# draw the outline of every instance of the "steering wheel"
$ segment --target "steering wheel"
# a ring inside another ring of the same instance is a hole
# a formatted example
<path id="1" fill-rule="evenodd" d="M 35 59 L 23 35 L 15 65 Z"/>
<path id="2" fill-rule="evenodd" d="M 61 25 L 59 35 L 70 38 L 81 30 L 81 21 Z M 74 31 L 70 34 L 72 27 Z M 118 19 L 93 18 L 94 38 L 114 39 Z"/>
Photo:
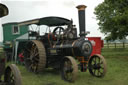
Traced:
<path id="1" fill-rule="evenodd" d="M 60 39 L 60 35 L 64 33 L 64 28 L 62 27 L 56 27 L 53 31 L 53 35 L 54 33 L 55 37 L 59 37 Z"/>

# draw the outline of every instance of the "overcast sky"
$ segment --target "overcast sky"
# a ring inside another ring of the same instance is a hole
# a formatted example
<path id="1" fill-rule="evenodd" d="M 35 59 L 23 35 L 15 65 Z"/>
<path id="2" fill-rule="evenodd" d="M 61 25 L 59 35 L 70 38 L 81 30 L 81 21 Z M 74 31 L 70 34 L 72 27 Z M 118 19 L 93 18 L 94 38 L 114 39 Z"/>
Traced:
<path id="1" fill-rule="evenodd" d="M 39 18 L 49 16 L 57 16 L 66 18 L 71 19 L 73 19 L 74 25 L 75 23 L 77 27 L 79 27 L 78 20 L 78 10 L 76 8 L 77 5 L 83 4 L 87 6 L 86 11 L 86 30 L 91 32 L 90 33 L 88 36 L 99 37 L 105 38 L 104 37 L 104 35 L 100 33 L 100 29 L 99 31 L 98 28 L 97 21 L 95 19 L 95 15 L 93 14 L 94 10 L 95 7 L 99 4 L 105 0 L 2 0 L 1 3 L 5 4 L 9 9 L 9 15 L 1 19 L 0 24 L 6 23 L 9 22 L 19 22 L 27 20 Z M 2 41 L 2 28 L 0 25 L 0 41 Z"/>

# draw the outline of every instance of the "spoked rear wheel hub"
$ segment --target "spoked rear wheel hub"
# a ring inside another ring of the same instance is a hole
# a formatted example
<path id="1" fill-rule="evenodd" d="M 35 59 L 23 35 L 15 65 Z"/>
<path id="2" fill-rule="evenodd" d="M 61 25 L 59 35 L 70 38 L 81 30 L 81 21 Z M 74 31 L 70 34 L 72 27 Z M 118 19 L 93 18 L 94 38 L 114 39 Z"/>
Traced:
<path id="1" fill-rule="evenodd" d="M 93 69 L 97 70 L 95 69 L 100 69 L 101 68 L 100 64 L 95 64 L 93 65 Z"/>
<path id="2" fill-rule="evenodd" d="M 106 73 L 106 68 L 107 68 L 105 59 L 104 58 L 104 57 L 98 54 L 96 55 L 91 56 L 91 59 L 90 57 L 88 65 L 89 69 L 89 72 L 94 76 L 99 77 L 103 77 Z"/>
<path id="3" fill-rule="evenodd" d="M 27 69 L 31 72 L 37 73 L 42 71 L 45 67 L 46 63 L 46 55 L 45 48 L 42 42 L 41 42 L 37 40 L 35 40 L 28 42 L 28 43 L 25 49 L 25 65 Z"/>

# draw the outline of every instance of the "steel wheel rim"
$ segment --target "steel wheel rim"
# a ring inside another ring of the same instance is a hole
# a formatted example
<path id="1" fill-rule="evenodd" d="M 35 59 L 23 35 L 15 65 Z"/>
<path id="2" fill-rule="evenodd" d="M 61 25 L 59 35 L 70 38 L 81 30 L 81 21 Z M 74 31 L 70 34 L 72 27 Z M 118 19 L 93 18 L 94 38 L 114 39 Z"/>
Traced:
<path id="1" fill-rule="evenodd" d="M 7 71 L 6 78 L 7 78 L 6 83 L 8 83 L 10 85 L 15 85 L 15 80 L 14 75 L 9 67 L 8 69 L 7 67 Z"/>
<path id="2" fill-rule="evenodd" d="M 31 40 L 33 41 L 29 41 L 26 45 L 25 50 L 26 54 L 25 52 L 25 65 L 28 71 L 36 73 L 38 73 L 42 71 L 43 71 L 46 66 L 46 53 L 45 48 L 43 44 L 43 42 L 36 40 Z"/>
<path id="3" fill-rule="evenodd" d="M 64 79 L 68 80 L 69 81 L 70 81 L 73 74 L 72 73 L 73 69 L 72 71 L 73 68 L 71 62 L 67 59 L 68 60 L 64 62 L 64 66 L 63 70 L 64 74 Z"/>
<path id="4" fill-rule="evenodd" d="M 103 56 L 99 55 L 95 55 L 91 57 L 89 61 L 89 72 L 94 76 L 99 77 L 103 77 L 106 73 L 106 62 Z"/>
<path id="5" fill-rule="evenodd" d="M 15 64 L 12 64 L 8 66 L 5 70 L 4 77 L 4 81 L 6 84 L 7 85 L 22 85 L 22 81 L 21 74 L 19 70 Z"/>
<path id="6" fill-rule="evenodd" d="M 69 56 L 66 56 L 63 61 L 61 67 L 61 75 L 63 80 L 70 82 L 74 82 L 76 79 L 77 74 L 78 70 L 78 67 L 76 61 L 74 60 L 75 59 Z"/>

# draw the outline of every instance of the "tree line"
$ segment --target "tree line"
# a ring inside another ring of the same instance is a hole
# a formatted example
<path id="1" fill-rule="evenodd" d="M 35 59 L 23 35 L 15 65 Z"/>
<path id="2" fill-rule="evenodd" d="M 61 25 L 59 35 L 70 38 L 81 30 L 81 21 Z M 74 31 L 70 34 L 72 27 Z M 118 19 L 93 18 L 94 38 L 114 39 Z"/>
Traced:
<path id="1" fill-rule="evenodd" d="M 94 13 L 96 16 L 97 21 L 98 19 L 98 23 L 100 31 L 106 35 L 105 40 L 110 41 L 108 40 L 124 39 L 128 36 L 128 0 L 104 0 L 104 2 L 103 2 L 96 7 Z"/>

